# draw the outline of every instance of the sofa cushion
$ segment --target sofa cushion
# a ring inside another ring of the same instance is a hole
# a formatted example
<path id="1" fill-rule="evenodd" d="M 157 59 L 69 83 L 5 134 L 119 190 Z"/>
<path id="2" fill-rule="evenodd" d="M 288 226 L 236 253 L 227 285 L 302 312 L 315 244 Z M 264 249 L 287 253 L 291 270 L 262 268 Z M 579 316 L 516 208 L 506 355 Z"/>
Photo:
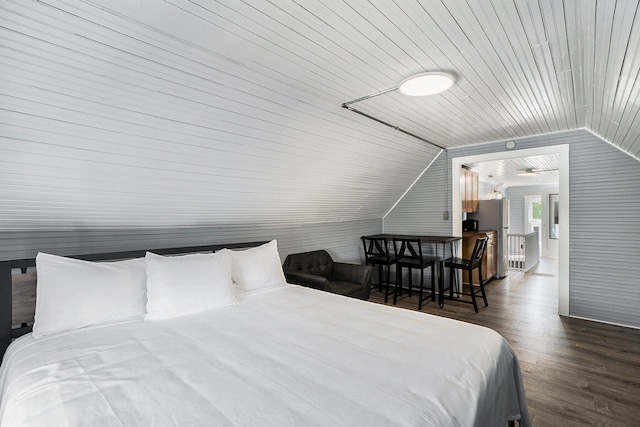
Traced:
<path id="1" fill-rule="evenodd" d="M 299 272 L 321 276 L 331 281 L 332 275 L 332 265 L 328 265 L 324 264 L 326 265 L 311 266 L 304 268 L 304 267 L 297 270 Z"/>
<path id="2" fill-rule="evenodd" d="M 349 296 L 357 294 L 361 294 L 363 291 L 363 287 L 361 284 L 349 282 L 339 281 L 331 281 L 330 285 L 332 289 L 332 292 L 337 293 L 343 295 Z"/>
<path id="3" fill-rule="evenodd" d="M 288 282 L 323 290 L 347 296 L 359 298 L 366 300 L 369 296 L 372 266 L 334 262 L 328 252 L 323 249 L 309 252 L 287 255 L 283 265 L 283 269 Z"/>

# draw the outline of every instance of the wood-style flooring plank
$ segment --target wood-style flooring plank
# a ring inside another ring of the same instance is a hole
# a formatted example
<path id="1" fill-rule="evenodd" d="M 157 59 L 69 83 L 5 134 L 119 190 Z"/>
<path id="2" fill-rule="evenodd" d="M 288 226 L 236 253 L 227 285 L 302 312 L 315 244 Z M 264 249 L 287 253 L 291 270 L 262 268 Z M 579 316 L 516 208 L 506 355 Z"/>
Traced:
<path id="1" fill-rule="evenodd" d="M 431 302 L 423 306 L 422 312 L 469 322 L 494 329 L 510 343 L 520 360 L 528 405 L 534 426 L 640 426 L 640 330 L 579 319 L 557 316 L 557 276 L 548 272 L 555 270 L 555 261 L 543 259 L 538 267 L 528 274 L 512 271 L 505 279 L 491 281 L 486 287 L 489 307 L 479 306 L 479 313 L 475 313 L 471 305 L 446 299 L 443 309 Z M 417 292 L 410 299 L 406 294 L 399 298 L 397 306 L 406 309 L 417 310 Z M 370 301 L 384 304 L 384 292 L 379 293 L 376 286 L 372 291 Z"/>

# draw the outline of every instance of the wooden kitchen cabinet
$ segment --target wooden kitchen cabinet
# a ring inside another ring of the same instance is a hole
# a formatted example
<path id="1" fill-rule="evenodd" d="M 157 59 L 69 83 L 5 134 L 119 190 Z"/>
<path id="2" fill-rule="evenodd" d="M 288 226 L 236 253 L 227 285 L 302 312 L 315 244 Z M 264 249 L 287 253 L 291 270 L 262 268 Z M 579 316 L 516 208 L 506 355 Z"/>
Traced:
<path id="1" fill-rule="evenodd" d="M 460 179 L 460 190 L 462 205 L 462 212 L 467 213 L 478 212 L 478 174 L 465 168 L 461 168 Z"/>
<path id="2" fill-rule="evenodd" d="M 482 264 L 483 277 L 485 282 L 497 274 L 497 231 L 493 230 L 488 231 L 475 231 L 463 232 L 462 245 L 462 258 L 469 259 L 471 258 L 475 243 L 477 238 L 482 237 L 488 237 L 487 245 L 485 251 Z M 479 272 L 477 269 L 473 271 L 473 284 L 479 284 Z M 462 273 L 462 282 L 468 284 L 469 282 L 468 273 L 464 270 Z"/>
<path id="3" fill-rule="evenodd" d="M 497 260 L 498 256 L 497 243 L 497 231 L 491 231 L 486 234 L 488 238 L 485 254 L 483 261 L 483 273 L 485 280 L 493 277 L 497 275 Z"/>

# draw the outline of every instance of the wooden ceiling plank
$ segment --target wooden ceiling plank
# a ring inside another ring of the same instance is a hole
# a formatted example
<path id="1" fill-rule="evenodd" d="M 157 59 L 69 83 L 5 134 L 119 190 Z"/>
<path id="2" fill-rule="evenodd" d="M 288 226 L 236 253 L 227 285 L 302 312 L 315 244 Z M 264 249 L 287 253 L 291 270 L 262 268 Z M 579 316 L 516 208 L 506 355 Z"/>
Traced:
<path id="1" fill-rule="evenodd" d="M 568 128 L 574 128 L 579 127 L 574 94 L 575 90 L 574 86 L 575 84 L 572 73 L 571 57 L 569 53 L 570 47 L 570 42 L 567 31 L 567 23 L 565 7 L 568 7 L 566 3 L 561 3 L 554 0 L 540 0 L 546 32 L 548 38 L 553 60 L 555 77 L 560 95 L 560 107 L 563 111 L 568 123 Z"/>
<path id="2" fill-rule="evenodd" d="M 509 0 L 496 5 L 471 2 L 470 5 L 482 26 L 485 33 L 491 42 L 496 59 L 506 71 L 511 80 L 509 86 L 513 88 L 512 98 L 520 114 L 532 122 L 536 123 L 536 132 L 542 133 L 552 131 L 548 121 L 549 113 L 537 87 L 542 77 L 536 73 L 535 67 L 531 67 L 533 59 L 527 42 L 520 42 L 525 36 L 522 26 L 513 25 L 517 19 L 517 11 L 513 6 L 513 2 Z"/>
<path id="3" fill-rule="evenodd" d="M 330 70 L 334 81 L 344 80 L 348 75 L 351 79 L 356 78 L 369 84 L 373 88 L 379 88 L 388 77 L 383 76 L 378 67 L 366 67 L 367 62 L 360 59 L 357 55 L 363 55 L 363 50 L 358 51 L 355 55 L 344 48 L 344 38 L 334 30 L 328 31 L 324 26 L 325 34 L 318 31 L 313 27 L 323 23 L 301 7 L 291 5 L 290 8 L 296 8 L 298 12 L 306 14 L 306 19 L 293 15 L 296 11 L 290 12 L 286 9 L 274 7 L 270 9 L 268 14 L 237 2 L 233 2 L 228 8 L 216 12 L 220 14 L 228 12 L 225 17 L 242 31 L 249 22 L 261 25 L 251 31 L 263 30 L 261 34 L 271 40 L 273 33 L 278 33 L 281 39 L 278 47 L 283 50 L 289 50 L 293 47 L 298 49 L 290 51 L 296 56 L 312 58 L 313 62 L 307 65 L 307 68 L 317 68 L 321 70 Z M 229 14 L 232 7 L 241 9 L 241 13 Z M 268 63 L 269 57 L 262 56 L 259 61 Z M 360 71 L 359 66 L 365 68 Z M 373 61 L 369 55 L 368 60 Z M 373 62 L 378 65 L 380 61 Z M 349 89 L 347 84 L 344 89 Z"/>
<path id="4" fill-rule="evenodd" d="M 447 8 L 439 5 L 425 9 L 417 3 L 403 4 L 406 15 L 416 22 L 420 20 L 424 24 L 420 27 L 430 30 L 423 32 L 423 37 L 435 44 L 438 48 L 447 52 L 447 56 L 459 73 L 461 80 L 457 82 L 458 90 L 473 92 L 479 90 L 482 96 L 474 97 L 473 101 L 483 103 L 483 108 L 477 110 L 484 114 L 483 120 L 487 123 L 495 122 L 495 117 L 501 117 L 501 122 L 507 122 L 511 120 L 510 116 L 504 113 L 496 95 L 487 85 L 486 78 L 481 76 L 492 75 L 485 66 L 471 65 L 466 50 L 471 47 L 467 35 L 460 30 L 459 26 Z M 461 104 L 466 106 L 468 99 L 462 92 Z M 438 37 L 438 38 L 431 41 L 430 37 Z M 464 143 L 462 139 L 456 143 Z M 444 37 L 439 35 L 444 33 Z"/>
<path id="5" fill-rule="evenodd" d="M 553 23 L 553 16 L 549 19 L 549 14 L 553 14 L 553 7 L 558 7 L 558 3 L 554 1 L 551 5 L 540 2 L 536 3 L 517 1 L 516 8 L 519 18 L 519 22 L 523 27 L 526 34 L 527 41 L 542 83 L 541 93 L 545 93 L 551 116 L 549 120 L 555 122 L 554 127 L 559 130 L 573 128 L 576 124 L 569 124 L 568 116 L 573 116 L 573 106 L 565 103 L 566 97 L 562 95 L 566 88 L 561 87 L 561 80 L 557 78 L 564 66 L 560 58 L 565 57 L 557 53 L 567 46 L 557 36 L 556 27 Z"/>
<path id="6" fill-rule="evenodd" d="M 458 59 L 464 62 L 467 62 L 463 57 L 457 54 L 457 50 L 450 40 L 439 40 L 437 43 L 429 39 L 429 35 L 433 32 L 425 33 L 416 25 L 409 26 L 412 37 L 417 37 L 424 41 L 420 43 L 430 52 L 438 52 L 438 55 L 442 55 L 440 49 L 449 47 L 450 54 L 448 55 L 449 61 Z M 465 105 L 459 103 L 454 110 L 449 110 L 432 109 L 433 113 L 428 116 L 440 113 L 451 118 L 452 111 L 454 115 L 456 110 L 462 108 L 467 117 L 478 117 L 475 111 Z M 422 19 L 424 23 L 421 27 L 430 28 L 436 23 L 427 21 L 428 15 L 424 15 L 424 11 L 418 10 L 410 14 L 411 18 L 416 20 Z M 410 105 L 416 101 L 411 100 L 409 96 L 404 98 L 397 98 L 392 101 L 398 101 L 402 103 L 401 107 L 396 108 L 396 110 L 403 110 L 410 111 L 414 108 Z M 457 84 L 456 87 L 444 94 L 443 98 L 450 98 L 454 97 L 453 93 L 461 91 Z M 463 84 L 468 81 L 466 73 L 463 77 Z M 485 111 L 492 109 L 488 105 Z M 422 118 L 423 122 L 430 120 Z M 425 68 L 430 70 L 429 66 Z M 416 23 L 411 20 L 412 24 Z M 468 128 L 465 123 L 464 127 Z M 469 68 L 470 72 L 473 69 Z"/>
<path id="7" fill-rule="evenodd" d="M 495 48 L 481 24 L 471 8 L 466 5 L 455 9 L 454 19 L 462 26 L 473 49 L 467 51 L 470 62 L 474 64 L 485 64 L 487 71 L 483 78 L 488 82 L 491 91 L 501 98 L 503 107 L 508 114 L 505 118 L 511 127 L 529 129 L 524 133 L 532 133 L 539 132 L 538 124 L 531 122 L 527 122 L 525 114 L 518 110 L 518 104 L 519 94 L 513 91 L 512 80 L 504 66 L 500 61 Z"/>
<path id="8" fill-rule="evenodd" d="M 595 78 L 594 80 L 593 93 L 594 104 L 591 117 L 585 124 L 589 128 L 598 133 L 602 133 L 603 103 L 606 88 L 609 81 L 606 77 L 606 72 L 608 65 L 611 52 L 609 47 L 612 42 L 614 16 L 616 9 L 616 2 L 598 2 L 597 6 L 595 39 L 594 43 L 595 47 L 594 72 Z"/>
<path id="9" fill-rule="evenodd" d="M 579 100 L 576 106 L 577 115 L 579 124 L 583 127 L 591 113 L 594 101 L 591 97 L 591 89 L 594 85 L 595 51 L 595 32 L 597 5 L 597 0 L 584 0 L 575 5 L 578 11 L 577 17 L 580 21 L 577 43 L 580 54 L 580 66 L 579 71 L 580 75 L 579 88 Z"/>
<path id="10" fill-rule="evenodd" d="M 576 0 L 568 0 L 564 5 L 563 13 L 564 17 L 564 23 L 568 49 L 566 53 L 570 64 L 569 70 L 564 77 L 567 84 L 570 78 L 571 84 L 565 87 L 571 87 L 572 91 L 570 95 L 572 99 L 571 103 L 574 108 L 577 123 L 579 124 L 581 119 L 580 110 L 580 106 L 582 102 L 581 95 L 583 82 L 580 68 L 582 59 L 581 55 L 582 53 L 579 47 L 580 40 L 579 27 L 578 13 L 576 10 Z"/>
<path id="11" fill-rule="evenodd" d="M 606 138 L 610 133 L 611 126 L 617 126 L 617 123 L 611 123 L 614 105 L 620 81 L 621 70 L 624 63 L 626 46 L 633 21 L 635 7 L 631 7 L 630 2 L 616 2 L 616 6 L 611 27 L 611 43 L 610 43 L 604 82 L 605 86 L 603 99 L 601 100 L 602 106 L 600 121 L 596 132 Z"/>
<path id="12" fill-rule="evenodd" d="M 611 127 L 611 131 L 605 135 L 609 140 L 620 141 L 620 146 L 623 147 L 622 142 L 630 127 L 633 126 L 634 110 L 640 102 L 638 98 L 640 91 L 639 81 L 640 77 L 640 22 L 638 22 L 639 9 L 636 8 L 632 26 L 629 33 L 626 43 L 622 42 L 626 45 L 626 55 L 620 71 L 619 83 L 616 95 L 616 98 L 611 115 L 611 121 L 617 123 L 618 126 Z"/>
<path id="13" fill-rule="evenodd" d="M 491 100 L 497 96 L 491 89 L 483 90 L 486 85 L 487 76 L 492 76 L 493 72 L 486 65 L 480 55 L 468 52 L 474 48 L 470 44 L 468 36 L 463 33 L 457 36 L 459 40 L 457 48 L 463 51 L 463 59 L 460 61 L 456 61 L 457 66 L 474 63 L 472 67 L 465 67 L 465 85 L 473 84 L 475 85 L 479 84 L 481 85 L 469 88 L 470 93 L 480 89 L 483 97 L 472 97 L 473 101 L 480 101 Z M 495 108 L 497 104 L 490 102 L 479 108 L 473 108 L 478 112 L 485 114 L 484 123 L 495 123 L 495 119 L 492 119 L 490 113 L 486 114 Z M 441 25 L 449 34 L 451 28 L 457 28 L 458 23 L 451 16 L 447 18 L 453 22 L 443 21 L 442 17 L 438 15 L 438 21 L 435 25 Z M 502 116 L 501 122 L 510 122 L 509 116 L 504 116 L 501 112 L 497 116 L 493 114 L 493 118 Z M 520 132 L 521 135 L 532 133 L 534 131 L 530 130 L 527 132 Z M 460 98 L 463 105 L 467 102 L 464 98 Z M 512 96 L 511 99 L 518 99 Z M 506 134 L 506 138 L 511 137 Z M 477 66 L 482 64 L 484 67 Z"/>

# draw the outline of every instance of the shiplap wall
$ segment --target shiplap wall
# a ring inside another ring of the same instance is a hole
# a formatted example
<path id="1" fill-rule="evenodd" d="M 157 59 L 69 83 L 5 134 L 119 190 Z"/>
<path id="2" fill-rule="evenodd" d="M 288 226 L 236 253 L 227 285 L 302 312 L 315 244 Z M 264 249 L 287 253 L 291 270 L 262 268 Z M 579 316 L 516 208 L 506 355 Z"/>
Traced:
<path id="1" fill-rule="evenodd" d="M 343 63 L 329 64 L 316 48 L 321 41 L 303 38 L 292 28 L 277 23 L 287 19 L 275 5 L 261 4 L 279 15 L 262 15 L 254 6 L 240 2 L 202 5 L 194 2 L 11 0 L 0 3 L 0 202 L 0 256 L 4 259 L 31 257 L 39 250 L 65 254 L 185 245 L 278 239 L 282 258 L 289 253 L 324 248 L 340 261 L 361 261 L 360 235 L 381 232 L 381 218 L 440 150 L 341 108 L 341 103 L 361 93 L 342 81 Z M 229 6 L 236 7 L 248 16 L 236 13 Z"/>
<path id="2" fill-rule="evenodd" d="M 638 160 L 618 150 L 586 130 L 577 130 L 518 139 L 516 149 L 520 149 L 563 144 L 569 144 L 570 214 L 570 260 L 569 307 L 570 315 L 635 327 L 640 327 L 640 287 L 637 280 L 640 275 L 640 222 L 637 218 L 640 207 L 640 164 Z M 433 167 L 441 171 L 433 173 L 427 172 L 396 207 L 384 220 L 384 229 L 392 228 L 394 232 L 451 233 L 451 226 L 445 228 L 442 220 L 437 221 L 433 206 L 438 206 L 437 210 L 442 211 L 442 202 L 443 175 L 439 157 Z M 505 150 L 504 143 L 491 143 L 448 150 L 449 158 L 477 155 Z M 425 221 L 424 216 L 428 216 L 434 221 Z"/>
<path id="3" fill-rule="evenodd" d="M 510 200 L 510 218 L 509 233 L 527 233 L 526 224 L 526 196 L 533 195 L 539 195 L 541 198 L 541 207 L 542 211 L 540 235 L 541 250 L 540 256 L 557 259 L 559 250 L 559 240 L 549 238 L 549 194 L 559 193 L 559 189 L 558 185 L 552 184 L 545 184 L 543 185 L 517 186 L 510 187 L 506 189 L 505 194 Z M 533 181 L 538 178 L 533 177 Z"/>
<path id="4" fill-rule="evenodd" d="M 570 104 L 542 115 L 493 113 L 493 108 L 513 107 L 512 100 L 532 99 L 513 86 L 513 94 L 496 99 L 487 78 L 501 87 L 509 73 L 494 73 L 483 60 L 491 43 L 469 44 L 470 36 L 502 28 L 495 8 L 490 19 L 474 19 L 483 8 L 466 2 L 437 3 L 437 16 L 454 28 L 466 21 L 474 24 L 458 32 L 450 53 L 459 59 L 452 63 L 408 59 L 385 33 L 389 29 L 399 36 L 406 21 L 393 16 L 420 16 L 420 22 L 433 22 L 417 3 L 401 12 L 393 1 L 382 11 L 368 3 L 360 10 L 343 1 L 338 12 L 320 3 L 315 14 L 293 1 L 288 11 L 271 1 L 254 6 L 246 2 L 203 4 L 195 2 L 10 0 L 0 3 L 2 71 L 0 82 L 0 201 L 0 232 L 23 242 L 44 237 L 50 231 L 67 233 L 55 238 L 75 249 L 92 248 L 103 252 L 105 235 L 96 235 L 85 242 L 83 235 L 105 230 L 121 244 L 130 245 L 138 227 L 163 227 L 183 233 L 191 226 L 189 245 L 207 230 L 239 232 L 235 227 L 272 227 L 271 232 L 247 231 L 246 240 L 278 238 L 281 229 L 284 247 L 314 249 L 321 242 L 343 260 L 358 258 L 359 234 L 379 231 L 379 220 L 440 150 L 340 108 L 341 103 L 394 84 L 406 75 L 432 67 L 470 70 L 450 92 L 426 102 L 428 109 L 405 109 L 417 115 L 420 126 L 430 119 L 444 144 L 455 144 L 533 132 L 579 126 L 581 121 L 569 120 L 556 127 L 539 126 L 548 119 L 574 113 L 572 97 L 561 97 Z M 636 163 L 585 132 L 529 138 L 521 143 L 531 146 L 571 141 L 579 150 L 571 153 L 571 265 L 572 314 L 638 324 L 638 314 L 625 317 L 631 308 L 639 306 L 637 287 L 627 284 L 634 276 L 638 225 L 629 219 L 638 207 L 638 175 L 618 176 L 625 168 L 637 170 Z M 439 159 L 384 221 L 386 231 L 450 234 L 451 222 L 442 219 L 443 210 L 450 210 L 450 189 L 446 190 L 444 159 Z M 625 57 L 635 14 L 621 7 L 615 19 L 626 23 L 613 45 L 601 44 L 597 56 L 608 57 L 610 46 L 616 50 L 610 77 L 595 80 L 615 89 Z M 624 143 L 636 151 L 634 119 L 638 106 L 625 102 L 616 104 L 626 120 L 593 110 L 602 123 L 625 123 Z M 572 76 L 591 72 L 589 65 L 570 69 L 566 93 L 591 94 L 595 91 L 572 90 Z M 501 149 L 499 144 L 457 150 L 459 156 Z M 598 309 L 599 285 L 613 281 L 614 289 Z M 535 40 L 546 31 L 521 31 L 518 40 Z M 520 64 L 517 55 L 508 59 L 491 55 L 493 64 Z M 548 5 L 543 10 L 564 18 L 565 9 Z M 473 119 L 458 123 L 464 134 L 451 132 L 450 125 L 464 117 Z M 615 95 L 634 91 L 603 90 L 612 106 Z M 605 257 L 595 256 L 592 242 L 606 249 Z M 549 52 L 555 45 L 541 44 L 533 50 Z M 414 33 L 417 47 L 425 41 L 421 31 Z M 594 208 L 594 195 L 606 201 L 602 207 Z M 413 65 L 398 72 L 398 63 L 406 60 Z M 526 93 L 532 79 L 519 78 Z M 504 16 L 506 34 L 511 33 L 512 22 Z M 452 35 L 439 33 L 439 40 L 451 42 Z M 573 19 L 577 9 L 573 3 L 566 10 Z M 352 224 L 368 224 L 353 235 Z M 33 242 L 28 251 L 41 250 L 41 243 Z M 475 73 L 477 59 L 486 73 Z M 532 51 L 527 41 L 522 43 L 529 57 Z M 334 18 L 342 13 L 356 20 Z M 375 99 L 390 102 L 397 95 Z M 402 113 L 395 103 L 388 111 Z M 24 230 L 25 239 L 11 233 Z"/>
<path id="5" fill-rule="evenodd" d="M 234 5 L 251 16 L 244 19 L 219 3 L 202 6 L 195 2 L 107 1 L 8 0 L 0 3 L 0 49 L 2 77 L 0 81 L 0 231 L 197 227 L 227 224 L 312 224 L 380 218 L 440 150 L 340 107 L 351 96 L 327 89 L 340 65 L 320 69 L 293 53 L 304 40 L 289 40 L 261 23 L 260 29 L 274 38 L 255 37 L 260 14 L 253 6 L 238 2 Z"/>
<path id="6" fill-rule="evenodd" d="M 0 233 L 0 260 L 28 258 L 34 257 L 39 251 L 62 255 L 94 253 L 128 250 L 149 250 L 166 247 L 190 246 L 258 241 L 278 240 L 278 248 L 282 261 L 289 254 L 318 249 L 326 249 L 336 261 L 360 263 L 364 262 L 361 235 L 381 233 L 382 219 L 351 221 L 315 224 L 254 224 L 166 229 L 77 230 L 25 231 Z"/>
<path id="7" fill-rule="evenodd" d="M 558 186 L 548 185 L 543 186 L 537 185 L 532 185 L 530 186 L 526 186 L 510 187 L 505 190 L 505 195 L 510 201 L 510 233 L 525 233 L 525 215 L 526 211 L 525 200 L 525 196 L 532 195 L 540 195 L 543 197 L 551 193 L 558 193 Z M 542 215 L 549 214 L 543 211 Z M 548 199 L 545 205 L 548 206 Z"/>
<path id="8" fill-rule="evenodd" d="M 443 151 L 414 184 L 403 196 L 398 203 L 385 217 L 383 226 L 386 233 L 421 235 L 450 235 L 452 225 L 450 208 L 451 204 L 450 177 L 450 171 L 447 167 L 447 154 Z M 433 245 L 424 245 L 423 250 L 433 255 L 443 256 L 441 246 L 437 247 Z M 421 270 L 413 269 L 413 284 L 420 283 Z M 425 270 L 425 283 L 429 283 L 430 270 Z M 450 247 L 444 247 L 446 254 L 450 255 Z M 449 214 L 446 220 L 443 215 L 446 210 Z M 408 270 L 404 269 L 403 273 L 406 277 Z M 445 272 L 445 281 L 450 280 Z M 407 284 L 407 279 L 402 280 Z"/>
<path id="9" fill-rule="evenodd" d="M 450 177 L 452 172 L 446 167 L 447 161 L 446 153 L 442 152 L 434 161 L 424 173 L 406 193 L 392 210 L 384 218 L 384 229 L 385 233 L 416 234 L 427 235 L 431 234 L 442 235 L 450 235 L 452 224 L 450 214 L 446 220 L 443 215 L 445 211 L 450 213 L 451 199 Z"/>

